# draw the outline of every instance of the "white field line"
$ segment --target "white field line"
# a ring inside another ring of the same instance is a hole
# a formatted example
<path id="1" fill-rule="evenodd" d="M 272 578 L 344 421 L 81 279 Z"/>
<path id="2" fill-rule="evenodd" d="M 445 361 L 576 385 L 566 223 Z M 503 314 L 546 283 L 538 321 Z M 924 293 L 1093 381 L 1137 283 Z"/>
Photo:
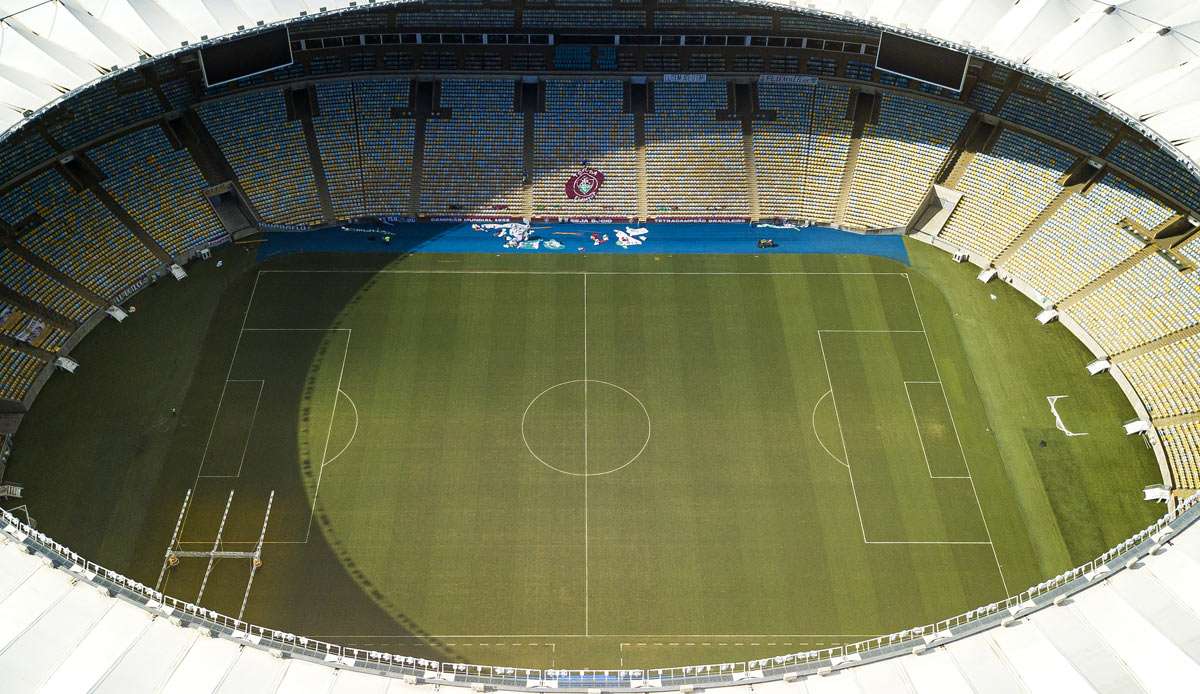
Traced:
<path id="1" fill-rule="evenodd" d="M 359 421 L 357 406 L 347 393 L 341 389 L 352 329 L 348 328 L 246 328 L 245 324 L 251 311 L 259 280 L 265 271 L 259 271 L 247 307 L 218 405 L 218 414 L 225 394 L 228 383 L 247 382 L 257 382 L 264 383 L 264 379 L 231 379 L 242 336 L 248 332 L 345 332 L 347 337 L 336 391 L 317 481 L 304 540 L 264 540 L 263 545 L 280 545 L 307 544 L 311 535 L 311 528 L 324 467 L 343 454 L 356 437 Z M 327 459 L 329 445 L 339 396 L 345 396 L 355 411 L 355 427 L 350 440 L 332 459 Z M 259 541 L 223 540 L 223 544 L 238 545 L 255 544 Z M 203 456 L 207 455 L 216 421 L 215 415 Z M 179 539 L 178 545 L 208 544 L 206 541 L 191 541 Z M 208 476 L 200 474 L 203 469 L 203 458 L 196 480 L 219 476 Z M 186 525 L 186 514 L 182 524 Z"/>
<path id="2" fill-rule="evenodd" d="M 333 463 L 336 460 L 346 451 L 355 440 L 359 426 L 360 419 L 358 409 L 356 404 L 350 396 L 346 392 L 339 390 L 339 394 L 349 402 L 354 411 L 355 419 L 355 424 L 351 436 L 347 442 L 339 452 L 331 458 L 322 463 L 322 468 Z"/>
<path id="3" fill-rule="evenodd" d="M 832 453 L 824 443 L 817 431 L 816 420 L 816 415 L 820 404 L 827 397 L 831 396 L 832 390 L 831 390 L 822 395 L 814 405 L 812 415 L 812 426 L 815 438 L 828 455 L 841 464 L 849 469 L 848 464 L 843 460 Z"/>
<path id="4" fill-rule="evenodd" d="M 584 448 L 583 452 L 584 472 L 583 476 L 584 494 L 584 537 L 585 581 L 585 634 L 590 633 L 590 577 L 589 554 L 589 530 L 588 526 L 589 518 L 588 489 L 589 482 L 588 457 L 588 359 L 587 310 L 587 274 L 583 273 L 583 373 L 584 401 L 583 413 L 584 427 Z"/>
<path id="5" fill-rule="evenodd" d="M 231 356 L 229 366 L 218 402 L 216 413 L 214 413 L 213 421 L 202 455 L 195 479 L 192 485 L 192 489 L 197 489 L 206 456 L 210 446 L 213 432 L 220 409 L 231 377 L 242 338 L 244 334 L 247 321 L 252 308 L 257 289 L 262 274 L 260 270 L 256 275 L 250 296 L 243 317 L 235 343 L 235 347 Z M 191 509 L 189 505 L 179 526 L 181 536 Z M 166 582 L 162 590 L 166 591 Z M 166 581 L 169 582 L 169 575 Z"/>
<path id="6" fill-rule="evenodd" d="M 921 384 L 934 384 L 941 385 L 940 382 L 932 381 L 903 381 L 906 393 L 906 397 L 913 417 L 914 425 L 929 475 L 930 479 L 968 479 L 968 476 L 960 475 L 936 475 L 932 472 L 930 463 L 926 449 L 923 442 L 923 436 L 917 415 L 911 399 L 911 394 L 909 389 L 909 385 L 914 383 Z"/>
<path id="7" fill-rule="evenodd" d="M 338 379 L 325 443 L 322 455 L 321 462 L 311 504 L 310 515 L 304 542 L 307 543 L 311 535 L 311 528 L 314 517 L 322 479 L 325 466 L 328 459 L 328 452 L 339 396 L 342 391 L 342 383 L 353 329 L 346 330 L 346 341 Z"/>
<path id="8" fill-rule="evenodd" d="M 823 343 L 822 333 L 818 330 L 818 335 L 823 361 L 827 376 L 827 381 L 829 385 L 829 393 L 832 400 L 841 441 L 845 458 L 844 463 L 848 472 L 852 492 L 859 521 L 863 542 L 868 543 L 865 531 L 865 524 L 862 517 L 860 504 L 857 496 L 852 469 L 848 461 L 848 449 L 845 442 L 844 433 L 841 423 L 831 376 Z"/>
<path id="9" fill-rule="evenodd" d="M 962 454 L 970 484 L 993 555 L 1006 596 L 1011 594 L 994 544 L 986 518 L 969 465 L 944 384 L 932 347 L 923 319 L 915 292 L 909 275 L 905 272 L 905 279 L 909 286 L 910 292 L 922 329 L 925 334 L 925 339 L 934 368 L 937 379 L 941 384 L 941 388 L 958 445 Z"/>
<path id="10" fill-rule="evenodd" d="M 834 391 L 831 375 L 823 342 L 823 333 L 830 332 L 850 332 L 883 333 L 895 332 L 900 333 L 924 333 L 924 331 L 895 330 L 843 331 L 837 331 L 817 329 L 820 347 L 830 389 L 828 394 L 831 398 L 834 406 L 836 420 L 838 424 L 839 432 L 845 455 L 845 460 L 841 462 L 846 466 L 850 480 L 851 487 L 860 524 L 864 543 L 870 545 L 992 545 L 990 532 L 986 541 L 876 541 L 867 539 L 864 522 L 861 512 L 861 506 L 857 494 L 852 468 L 849 462 L 849 455 L 840 418 L 840 414 L 837 407 L 836 395 Z M 815 432 L 815 407 L 814 409 L 814 434 Z M 927 457 L 926 456 L 927 469 L 929 469 Z M 993 545 L 992 550 L 995 557 L 995 550 Z M 928 346 L 928 337 L 926 333 L 926 341 Z M 949 411 L 949 404 L 947 400 L 947 408 Z M 941 384 L 940 380 L 934 383 Z M 981 515 L 983 510 L 979 507 Z M 910 410 L 912 409 L 910 398 Z M 916 421 L 914 410 L 914 422 Z M 972 489 L 974 490 L 973 480 Z"/>

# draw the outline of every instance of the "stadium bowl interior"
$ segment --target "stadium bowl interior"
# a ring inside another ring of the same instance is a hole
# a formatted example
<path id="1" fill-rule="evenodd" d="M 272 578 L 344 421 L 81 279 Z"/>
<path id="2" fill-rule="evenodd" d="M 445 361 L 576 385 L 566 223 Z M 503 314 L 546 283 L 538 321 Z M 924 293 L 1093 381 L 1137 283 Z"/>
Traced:
<path id="1" fill-rule="evenodd" d="M 1200 478 L 1200 182 L 1186 153 L 1113 103 L 1030 65 L 883 22 L 757 2 L 387 2 L 283 15 L 266 27 L 242 30 L 238 3 L 219 3 L 223 38 L 158 50 L 52 98 L 32 66 L 0 74 L 33 99 L 0 139 L 0 359 L 0 690 L 159 690 L 191 679 L 199 690 L 251 688 L 252 676 L 329 679 L 385 674 L 397 689 L 437 683 L 512 689 L 649 690 L 791 681 L 903 660 L 888 677 L 950 677 L 974 687 L 989 665 L 958 656 L 984 637 L 1008 659 L 997 676 L 1050 682 L 1097 650 L 1133 661 L 1138 686 L 1152 690 L 1135 643 L 1154 643 L 1169 681 L 1200 673 L 1200 604 L 1177 584 L 1200 575 L 1200 550 L 1174 538 L 1195 519 Z M 95 68 L 42 25 L 52 12 L 127 51 L 106 17 L 67 3 L 10 10 L 3 35 L 80 73 Z M 1024 661 L 1003 627 L 1046 622 L 1036 637 L 1058 649 L 1055 663 Z M 1048 615 L 1066 603 L 1102 644 L 1072 652 Z M 1083 689 L 1122 691 L 1133 680 L 1107 672 L 1072 675 Z M 189 32 L 163 8 L 140 15 L 151 33 Z M 1135 26 L 1140 41 L 1166 37 L 1158 25 Z"/>

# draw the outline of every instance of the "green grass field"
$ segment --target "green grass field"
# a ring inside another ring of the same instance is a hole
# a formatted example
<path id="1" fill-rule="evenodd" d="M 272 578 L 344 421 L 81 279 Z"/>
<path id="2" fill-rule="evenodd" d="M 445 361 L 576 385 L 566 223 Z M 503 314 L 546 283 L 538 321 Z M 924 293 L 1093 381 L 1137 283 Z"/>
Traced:
<path id="1" fill-rule="evenodd" d="M 18 436 L 10 477 L 24 482 L 38 526 L 84 554 L 153 585 L 187 490 L 193 498 L 179 537 L 185 550 L 211 549 L 232 491 L 222 549 L 253 547 L 273 493 L 264 559 L 246 602 L 245 619 L 346 644 L 468 662 L 559 667 L 668 665 L 750 658 L 855 640 L 946 617 L 1023 589 L 1115 544 L 1158 514 L 1137 495 L 1159 475 L 1148 450 L 1118 427 L 1130 410 L 1110 378 L 1086 376 L 1087 354 L 1060 325 L 1038 326 L 1032 305 L 1005 285 L 975 283 L 972 270 L 919 243 L 910 245 L 913 267 L 859 256 L 296 256 L 258 265 L 245 247 L 223 250 L 224 268 L 199 263 L 186 282 L 157 285 L 138 298 L 135 317 L 122 326 L 107 321 L 74 353 L 85 368 L 49 383 Z M 239 614 L 251 569 L 247 560 L 220 559 L 205 582 L 206 560 L 188 558 L 168 573 L 165 591 L 203 605 Z M 1058 405 L 1069 427 L 1090 435 L 1068 439 L 1055 428 L 1046 396 L 1067 395 Z"/>

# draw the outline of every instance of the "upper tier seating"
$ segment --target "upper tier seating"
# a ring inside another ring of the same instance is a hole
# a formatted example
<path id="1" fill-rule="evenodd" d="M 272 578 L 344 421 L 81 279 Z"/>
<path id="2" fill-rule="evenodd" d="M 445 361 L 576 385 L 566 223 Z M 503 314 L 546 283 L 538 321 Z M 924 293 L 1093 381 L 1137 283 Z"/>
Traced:
<path id="1" fill-rule="evenodd" d="M 186 149 L 174 150 L 160 127 L 151 125 L 88 151 L 88 155 L 107 177 L 101 184 L 162 248 L 174 257 L 183 257 L 193 251 L 220 241 L 227 235 L 201 190 L 206 184 Z"/>
<path id="2" fill-rule="evenodd" d="M 557 10 L 541 9 L 526 9 L 523 14 L 523 26 L 528 29 L 580 29 L 593 28 L 596 24 L 596 11 L 603 11 L 603 26 L 620 29 L 640 29 L 644 27 L 646 14 L 644 11 L 623 10 L 614 10 L 609 7 L 587 10 L 581 9 Z"/>
<path id="3" fill-rule="evenodd" d="M 40 134 L 30 126 L 21 131 L 15 132 L 4 140 L 4 155 L 0 157 L 0 182 L 6 181 L 21 174 L 22 172 L 54 157 L 54 151 Z"/>
<path id="4" fill-rule="evenodd" d="M 1200 277 L 1195 273 L 1182 273 L 1171 263 L 1154 252 L 1084 297 L 1067 311 L 1111 354 L 1116 354 L 1200 322 Z"/>
<path id="5" fill-rule="evenodd" d="M 138 86 L 141 80 L 132 74 L 104 80 L 86 89 L 67 103 L 56 107 L 53 115 L 48 119 L 50 135 L 65 148 L 75 148 L 108 135 L 121 128 L 148 119 L 160 116 L 164 110 L 154 93 L 143 85 Z"/>
<path id="6" fill-rule="evenodd" d="M 1193 210 L 1200 211 L 1200 181 L 1183 167 L 1179 162 L 1157 147 L 1153 147 L 1144 141 L 1125 138 L 1108 155 L 1109 161 L 1139 176 Z"/>
<path id="7" fill-rule="evenodd" d="M 14 349 L 6 345 L 0 345 L 0 398 L 14 400 L 22 400 L 28 392 L 33 381 L 46 363 L 37 358 Z"/>
<path id="8" fill-rule="evenodd" d="M 977 154 L 955 187 L 964 195 L 940 235 L 957 246 L 992 261 L 1063 191 L 1058 181 L 1074 161 L 1074 157 L 1057 148 L 1017 132 L 1004 130 L 990 152 Z"/>
<path id="9" fill-rule="evenodd" d="M 8 249 L 0 247 L 0 280 L 7 287 L 29 299 L 50 309 L 73 321 L 82 322 L 97 310 L 96 306 L 53 279 Z"/>
<path id="10" fill-rule="evenodd" d="M 420 210 L 423 215 L 444 216 L 522 217 L 523 115 L 514 112 L 514 82 L 510 80 L 483 81 L 447 80 L 442 83 L 440 107 L 451 109 L 453 113 L 451 120 L 431 119 L 426 126 Z"/>
<path id="11" fill-rule="evenodd" d="M 1174 426 L 1159 428 L 1158 431 L 1164 445 L 1176 486 L 1182 489 L 1200 489 L 1200 422 L 1189 422 Z"/>
<path id="12" fill-rule="evenodd" d="M 865 125 L 847 203 L 845 221 L 848 226 L 859 228 L 888 228 L 905 226 L 920 205 L 946 157 L 969 117 L 968 111 L 933 101 L 884 93 L 880 107 L 879 123 Z"/>
<path id="13" fill-rule="evenodd" d="M 646 116 L 646 164 L 649 217 L 691 216 L 696 217 L 744 217 L 749 214 L 741 123 L 736 120 L 717 120 L 715 112 L 727 108 L 726 86 L 724 82 L 711 81 L 700 83 L 677 83 L 659 82 L 654 84 L 654 113 Z"/>
<path id="14" fill-rule="evenodd" d="M 832 222 L 835 214 L 853 125 L 846 117 L 848 106 L 848 87 L 821 83 L 816 86 L 784 84 L 761 84 L 759 90 L 759 108 L 776 110 L 776 120 L 755 122 L 754 145 L 756 177 L 761 215 L 768 218 L 797 219 Z"/>
<path id="15" fill-rule="evenodd" d="M 91 191 L 75 192 L 56 170 L 49 169 L 9 191 L 0 202 L 0 208 L 12 217 L 4 220 L 12 224 L 34 213 L 41 215 L 42 222 L 21 235 L 20 243 L 59 270 L 102 296 L 118 297 L 130 290 L 158 268 L 159 262 L 133 234 L 116 220 Z"/>
<path id="16" fill-rule="evenodd" d="M 1068 143 L 1090 154 L 1099 154 L 1112 137 L 1112 133 L 1098 127 L 1091 121 L 1100 114 L 1099 109 L 1056 88 L 1048 87 L 1044 99 L 1017 93 L 1011 94 L 1000 111 L 999 115 L 1031 129 Z M 1029 77 L 1022 77 L 1022 84 L 1037 85 Z"/>
<path id="17" fill-rule="evenodd" d="M 545 83 L 547 111 L 535 115 L 535 145 L 533 211 L 534 216 L 595 217 L 626 216 L 637 210 L 637 170 L 634 134 L 633 115 L 622 113 L 624 93 L 623 83 L 616 80 L 553 80 Z M 598 194 L 591 200 L 569 199 L 565 193 L 565 183 L 585 165 L 598 170 L 606 176 Z"/>
<path id="18" fill-rule="evenodd" d="M 1065 202 L 1021 247 L 1003 267 L 1011 273 L 1026 280 L 1052 302 L 1056 303 L 1087 284 L 1143 248 L 1144 243 L 1119 227 L 1118 223 L 1127 218 L 1135 221 L 1147 228 L 1153 228 L 1173 214 L 1151 199 L 1149 195 L 1109 173 L 1082 195 L 1073 193 Z"/>
<path id="19" fill-rule="evenodd" d="M 227 99 L 206 102 L 198 106 L 197 110 L 211 134 L 221 148 L 237 176 L 242 188 L 265 221 L 271 223 L 308 225 L 318 223 L 322 218 L 317 191 L 308 157 L 301 124 L 297 121 L 288 121 L 283 92 L 277 89 L 267 89 L 235 95 Z"/>
<path id="20" fill-rule="evenodd" d="M 1120 363 L 1119 367 L 1133 385 L 1148 408 L 1153 419 L 1186 414 L 1200 413 L 1200 335 L 1192 335 L 1181 340 L 1127 359 Z"/>

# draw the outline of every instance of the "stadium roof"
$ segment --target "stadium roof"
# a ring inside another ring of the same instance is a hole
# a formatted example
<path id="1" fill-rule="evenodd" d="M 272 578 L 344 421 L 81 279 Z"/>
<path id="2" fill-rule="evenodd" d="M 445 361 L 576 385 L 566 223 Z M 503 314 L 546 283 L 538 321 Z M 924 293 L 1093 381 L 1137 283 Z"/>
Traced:
<path id="1" fill-rule="evenodd" d="M 1200 162 L 1200 3 L 1193 0 L 1131 0 L 1109 3 L 1090 0 L 815 0 L 806 2 L 763 0 L 767 4 L 811 9 L 902 28 L 980 50 L 1061 79 L 1100 98 L 1149 127 L 1196 162 Z M 351 6 L 349 0 L 0 0 L 0 131 L 20 122 L 29 113 L 116 68 L 179 49 L 183 41 L 192 44 L 257 25 Z"/>

